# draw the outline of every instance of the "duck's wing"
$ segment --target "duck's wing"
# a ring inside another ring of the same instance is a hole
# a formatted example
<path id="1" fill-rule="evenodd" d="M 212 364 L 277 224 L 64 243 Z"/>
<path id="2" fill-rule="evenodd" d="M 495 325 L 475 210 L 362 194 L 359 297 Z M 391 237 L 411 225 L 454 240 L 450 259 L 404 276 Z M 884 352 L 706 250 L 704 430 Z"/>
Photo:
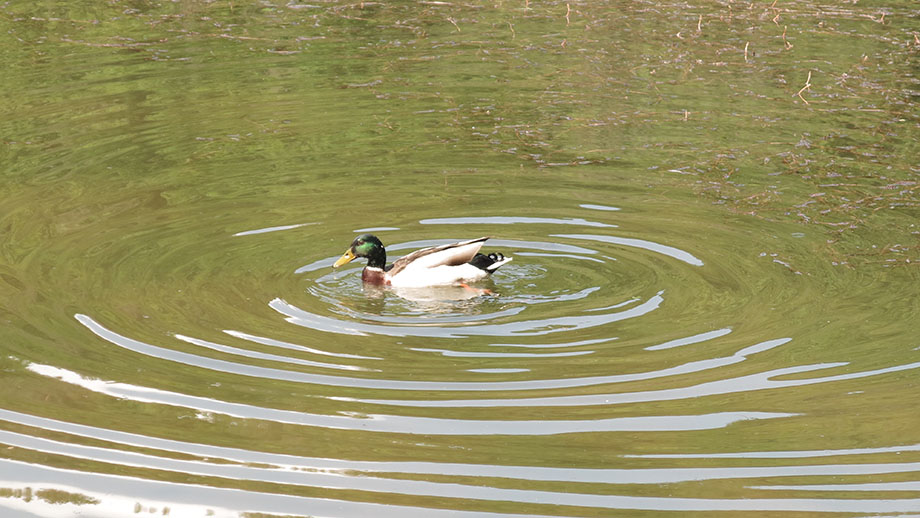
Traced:
<path id="1" fill-rule="evenodd" d="M 432 268 L 443 265 L 452 266 L 468 263 L 478 253 L 483 244 L 490 237 L 481 237 L 481 238 L 422 249 L 411 253 L 395 261 L 387 273 L 392 277 L 409 267 L 414 268 Z"/>

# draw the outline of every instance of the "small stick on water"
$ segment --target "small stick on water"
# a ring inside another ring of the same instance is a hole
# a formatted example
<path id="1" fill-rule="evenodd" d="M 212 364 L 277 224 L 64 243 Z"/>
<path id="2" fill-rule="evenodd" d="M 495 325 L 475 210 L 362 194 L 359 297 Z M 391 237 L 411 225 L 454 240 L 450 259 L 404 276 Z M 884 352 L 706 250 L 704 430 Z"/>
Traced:
<path id="1" fill-rule="evenodd" d="M 698 19 L 698 23 L 697 30 L 698 32 L 702 32 L 701 31 L 702 15 L 700 14 Z"/>
<path id="2" fill-rule="evenodd" d="M 746 42 L 744 49 L 744 58 L 745 62 L 748 62 L 748 52 L 749 42 Z"/>
<path id="3" fill-rule="evenodd" d="M 690 120 L 689 119 L 690 112 L 689 111 L 685 109 L 684 112 L 684 121 Z"/>
<path id="4" fill-rule="evenodd" d="M 564 48 L 565 48 L 567 43 L 567 39 L 563 39 L 563 41 L 561 43 L 561 47 Z"/>
<path id="5" fill-rule="evenodd" d="M 914 33 L 913 35 L 914 37 L 914 41 L 915 45 L 920 45 L 920 36 L 918 36 L 918 33 Z"/>
<path id="6" fill-rule="evenodd" d="M 570 18 L 571 8 L 569 3 L 566 4 L 567 8 L 567 11 L 565 17 L 567 27 L 570 23 Z"/>
<path id="7" fill-rule="evenodd" d="M 461 30 L 458 25 L 453 18 L 449 17 L 446 19 L 455 27 L 458 32 L 461 32 Z"/>
<path id="8" fill-rule="evenodd" d="M 787 41 L 786 36 L 787 28 L 784 24 L 784 30 L 782 36 L 782 37 L 786 50 L 793 48 L 793 45 Z"/>
<path id="9" fill-rule="evenodd" d="M 803 91 L 810 89 L 811 85 L 810 81 L 811 75 L 811 71 L 809 71 L 808 74 L 805 85 L 798 91 L 796 95 L 806 104 L 811 104 L 801 95 Z"/>
<path id="10" fill-rule="evenodd" d="M 512 34 L 512 39 L 515 39 L 516 34 L 512 23 L 510 22 L 508 22 L 508 24 Z"/>

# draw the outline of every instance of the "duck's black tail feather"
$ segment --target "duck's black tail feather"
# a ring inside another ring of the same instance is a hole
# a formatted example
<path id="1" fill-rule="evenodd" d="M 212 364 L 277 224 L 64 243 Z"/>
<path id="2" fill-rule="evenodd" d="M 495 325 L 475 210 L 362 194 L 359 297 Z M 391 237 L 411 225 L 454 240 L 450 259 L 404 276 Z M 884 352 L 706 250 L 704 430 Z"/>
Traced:
<path id="1" fill-rule="evenodd" d="M 489 273 L 492 273 L 505 263 L 510 262 L 512 258 L 506 258 L 502 253 L 491 253 L 487 255 L 485 254 L 479 253 L 468 263 Z"/>

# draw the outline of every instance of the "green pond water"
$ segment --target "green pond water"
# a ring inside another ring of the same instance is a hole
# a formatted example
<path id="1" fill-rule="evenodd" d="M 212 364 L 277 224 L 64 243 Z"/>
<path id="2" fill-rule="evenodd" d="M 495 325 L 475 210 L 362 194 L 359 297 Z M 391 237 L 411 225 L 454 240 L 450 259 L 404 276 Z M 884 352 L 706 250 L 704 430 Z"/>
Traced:
<path id="1" fill-rule="evenodd" d="M 380 2 L 76 1 L 0 2 L 0 514 L 5 517 L 189 517 L 812 516 L 904 516 L 920 512 L 920 401 L 920 6 L 915 2 L 452 1 Z M 483 250 L 515 258 L 473 292 L 458 287 L 419 291 L 363 287 L 359 261 L 334 271 L 330 266 L 358 233 L 380 235 L 392 259 L 425 246 L 492 235 Z"/>

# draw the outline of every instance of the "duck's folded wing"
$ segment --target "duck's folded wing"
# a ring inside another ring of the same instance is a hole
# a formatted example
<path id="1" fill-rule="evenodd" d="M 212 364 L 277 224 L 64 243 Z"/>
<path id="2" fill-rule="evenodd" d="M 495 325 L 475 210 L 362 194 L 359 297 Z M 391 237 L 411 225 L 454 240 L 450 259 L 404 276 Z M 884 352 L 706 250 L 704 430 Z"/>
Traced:
<path id="1" fill-rule="evenodd" d="M 432 268 L 443 265 L 452 266 L 467 263 L 478 253 L 483 244 L 490 237 L 482 237 L 477 239 L 432 247 L 418 250 L 395 261 L 388 273 L 393 276 L 408 267 L 415 268 Z"/>

